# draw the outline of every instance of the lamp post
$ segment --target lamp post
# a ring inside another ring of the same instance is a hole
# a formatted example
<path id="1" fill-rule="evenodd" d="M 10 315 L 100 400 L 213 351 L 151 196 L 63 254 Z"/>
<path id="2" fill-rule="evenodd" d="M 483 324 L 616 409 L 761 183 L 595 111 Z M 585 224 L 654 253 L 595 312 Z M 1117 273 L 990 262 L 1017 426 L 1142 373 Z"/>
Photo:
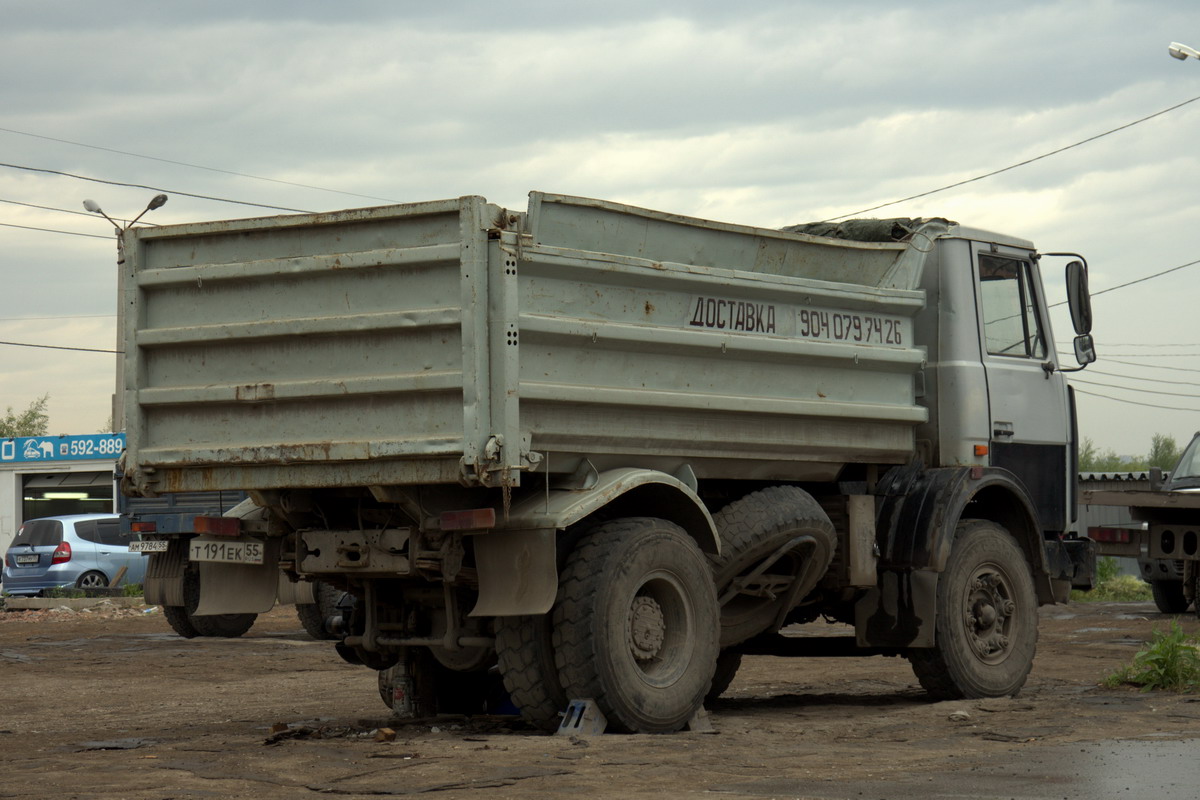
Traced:
<path id="1" fill-rule="evenodd" d="M 1200 51 L 1176 42 L 1172 42 L 1168 48 L 1169 55 L 1179 60 L 1185 60 L 1190 57 L 1200 59 Z"/>

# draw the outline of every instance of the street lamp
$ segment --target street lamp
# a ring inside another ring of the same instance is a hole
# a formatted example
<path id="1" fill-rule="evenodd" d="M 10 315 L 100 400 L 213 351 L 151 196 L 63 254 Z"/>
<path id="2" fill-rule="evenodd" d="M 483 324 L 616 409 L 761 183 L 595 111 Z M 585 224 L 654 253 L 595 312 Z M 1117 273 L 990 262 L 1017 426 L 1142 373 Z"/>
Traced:
<path id="1" fill-rule="evenodd" d="M 1181 60 L 1185 60 L 1190 57 L 1200 59 L 1200 51 L 1176 42 L 1172 42 L 1168 48 L 1168 53 L 1174 58 Z"/>
<path id="2" fill-rule="evenodd" d="M 163 194 L 158 194 L 150 200 L 146 207 L 131 221 L 123 228 L 104 212 L 102 208 L 94 200 L 88 199 L 84 199 L 83 204 L 84 208 L 89 212 L 102 215 L 105 219 L 112 223 L 119 233 L 127 230 L 140 220 L 146 212 L 157 209 L 164 205 L 168 199 L 167 195 Z"/>

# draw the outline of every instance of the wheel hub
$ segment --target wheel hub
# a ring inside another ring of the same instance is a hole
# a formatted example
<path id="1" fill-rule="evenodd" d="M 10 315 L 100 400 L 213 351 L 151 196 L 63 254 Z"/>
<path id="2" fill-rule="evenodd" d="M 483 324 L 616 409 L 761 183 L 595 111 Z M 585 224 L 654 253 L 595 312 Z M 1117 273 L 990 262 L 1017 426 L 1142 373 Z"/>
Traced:
<path id="1" fill-rule="evenodd" d="M 642 596 L 634 599 L 630 612 L 630 647 L 635 658 L 640 661 L 654 658 L 661 648 L 665 637 L 665 618 L 659 603 L 650 597 Z"/>
<path id="2" fill-rule="evenodd" d="M 971 583 L 965 622 L 974 648 L 981 657 L 990 660 L 1002 659 L 1010 644 L 1009 632 L 1012 618 L 1016 610 L 1015 603 L 1010 599 L 1008 586 L 1001 576 L 993 572 L 987 572 L 976 577 Z"/>

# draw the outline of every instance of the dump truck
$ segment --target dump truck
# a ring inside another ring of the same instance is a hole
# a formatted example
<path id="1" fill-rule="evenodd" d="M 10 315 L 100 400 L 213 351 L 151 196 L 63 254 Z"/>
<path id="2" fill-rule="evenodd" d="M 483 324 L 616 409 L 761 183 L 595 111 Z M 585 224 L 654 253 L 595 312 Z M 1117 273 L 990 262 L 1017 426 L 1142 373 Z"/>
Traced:
<path id="1" fill-rule="evenodd" d="M 1074 403 L 1063 374 L 1094 361 L 1085 259 L 1068 253 L 1039 253 L 1030 241 L 937 219 L 863 220 L 772 229 L 703 220 L 601 200 L 532 191 L 526 210 L 511 210 L 477 196 L 365 209 L 130 229 L 123 234 L 120 297 L 124 355 L 117 382 L 127 434 L 122 490 L 133 495 L 240 490 L 252 500 L 235 515 L 199 517 L 188 535 L 162 535 L 145 580 L 148 602 L 179 605 L 192 569 L 201 577 L 196 615 L 261 613 L 276 600 L 278 577 L 334 585 L 355 598 L 331 624 L 341 657 L 388 675 L 406 712 L 446 709 L 499 675 L 512 702 L 532 725 L 553 730 L 565 709 L 583 703 L 613 731 L 671 732 L 694 723 L 748 654 L 904 656 L 929 694 L 939 698 L 1013 695 L 1024 685 L 1035 652 L 1038 605 L 1066 600 L 1071 586 L 1090 583 L 1092 543 L 1072 533 L 1076 463 Z M 1061 257 L 1079 367 L 1060 367 L 1041 277 L 1045 264 Z M 821 619 L 853 626 L 853 636 L 789 637 L 784 627 Z"/>
<path id="2" fill-rule="evenodd" d="M 1097 555 L 1137 559 L 1140 574 L 1151 586 L 1155 604 L 1163 614 L 1182 614 L 1197 601 L 1200 576 L 1200 433 L 1195 433 L 1173 469 L 1165 475 L 1157 468 L 1151 470 L 1150 489 L 1081 491 L 1081 504 L 1127 509 L 1131 520 L 1130 524 L 1089 526 L 1085 534 L 1096 542 Z M 1200 605 L 1196 605 L 1196 614 L 1200 618 Z"/>

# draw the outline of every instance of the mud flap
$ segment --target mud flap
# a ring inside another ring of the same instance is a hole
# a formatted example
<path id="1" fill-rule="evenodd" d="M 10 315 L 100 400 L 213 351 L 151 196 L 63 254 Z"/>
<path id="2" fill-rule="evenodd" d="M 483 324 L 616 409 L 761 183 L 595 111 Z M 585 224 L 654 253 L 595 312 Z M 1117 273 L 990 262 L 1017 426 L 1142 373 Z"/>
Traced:
<path id="1" fill-rule="evenodd" d="M 558 584 L 555 529 L 542 529 L 481 534 L 472 538 L 479 583 L 478 601 L 468 616 L 509 616 L 543 614 L 551 610 L 557 593 Z"/>
<path id="2" fill-rule="evenodd" d="M 167 552 L 148 555 L 149 560 L 143 583 L 143 591 L 145 602 L 149 605 L 174 606 L 183 606 L 185 602 L 183 592 L 183 578 L 187 563 L 187 538 L 175 538 L 170 540 Z"/>
<path id="3" fill-rule="evenodd" d="M 280 539 L 268 539 L 264 544 L 264 563 L 260 565 L 198 562 L 200 581 L 200 601 L 194 614 L 202 616 L 244 613 L 266 613 L 274 606 L 280 586 L 280 571 L 278 566 L 280 547 Z"/>
<path id="4" fill-rule="evenodd" d="M 862 647 L 903 647 L 930 648 L 935 645 L 935 631 L 938 573 L 928 570 L 913 570 L 897 571 L 880 569 L 878 587 L 870 590 L 855 604 L 855 623 L 857 646 Z"/>

